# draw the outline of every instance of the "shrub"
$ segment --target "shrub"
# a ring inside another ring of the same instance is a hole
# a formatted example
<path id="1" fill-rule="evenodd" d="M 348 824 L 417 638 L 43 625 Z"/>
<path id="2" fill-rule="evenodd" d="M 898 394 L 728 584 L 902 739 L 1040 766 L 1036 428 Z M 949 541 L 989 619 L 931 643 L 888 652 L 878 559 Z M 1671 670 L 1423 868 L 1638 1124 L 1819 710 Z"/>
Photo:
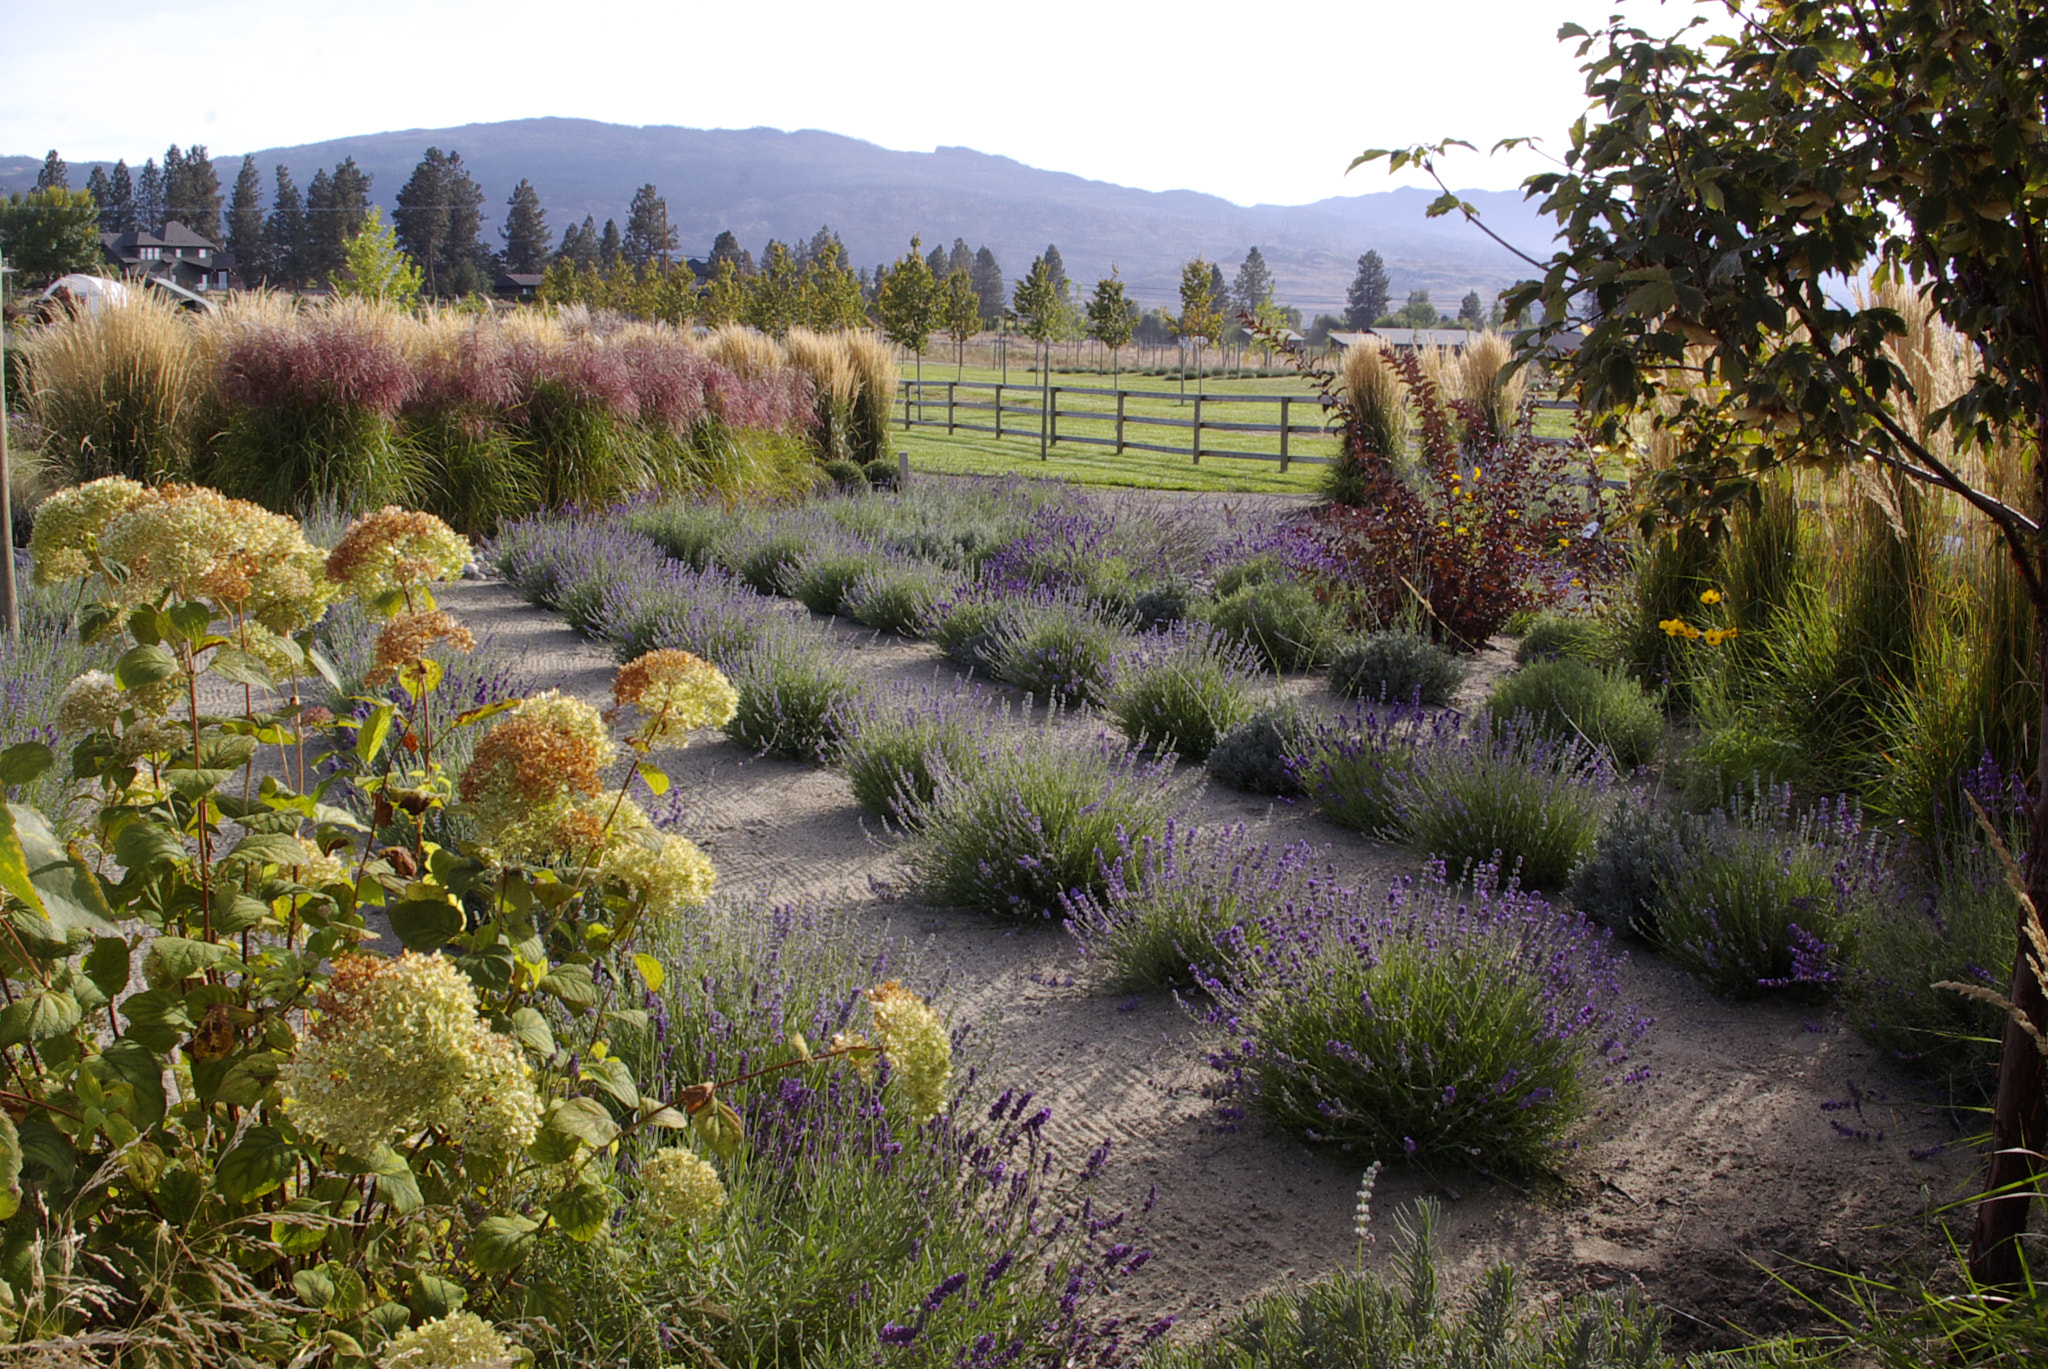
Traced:
<path id="1" fill-rule="evenodd" d="M 1607 633 L 1599 622 L 1587 616 L 1545 612 L 1535 615 L 1526 628 L 1516 646 L 1515 659 L 1521 666 L 1546 659 L 1567 658 L 1605 665 L 1611 655 Z"/>
<path id="2" fill-rule="evenodd" d="M 1263 953 L 1242 960 L 1240 984 L 1211 983 L 1233 1038 L 1218 1061 L 1257 1111 L 1312 1140 L 1345 1144 L 1369 1154 L 1446 1160 L 1509 1174 L 1552 1166 L 1647 1026 L 1624 1007 L 1609 938 L 1575 914 L 1558 913 L 1484 862 L 1465 884 L 1453 883 L 1437 860 L 1417 880 L 1397 882 L 1378 905 L 1356 892 L 1315 902 L 1303 915 L 1276 921 Z"/>
<path id="3" fill-rule="evenodd" d="M 861 468 L 865 484 L 875 490 L 892 491 L 898 487 L 899 471 L 896 465 L 884 459 L 870 460 Z"/>
<path id="4" fill-rule="evenodd" d="M 1304 792 L 1293 764 L 1302 751 L 1312 721 L 1299 703 L 1289 700 L 1265 707 L 1221 736 L 1207 758 L 1208 771 L 1218 782 L 1240 791 L 1280 796 L 1294 796 Z"/>
<path id="5" fill-rule="evenodd" d="M 1487 1270 L 1468 1299 L 1442 1297 L 1441 1252 L 1436 1232 L 1440 1211 L 1434 1198 L 1417 1201 L 1412 1218 L 1397 1214 L 1391 1281 L 1368 1271 L 1343 1271 L 1303 1288 L 1258 1298 L 1212 1335 L 1195 1343 L 1162 1346 L 1145 1359 L 1149 1369 L 1326 1369 L 1330 1366 L 1487 1366 L 1492 1369 L 1668 1369 L 1676 1363 L 1661 1350 L 1666 1317 L 1636 1291 L 1593 1295 L 1560 1305 L 1518 1306 L 1515 1268 L 1504 1262 Z"/>
<path id="6" fill-rule="evenodd" d="M 1121 838 L 1101 892 L 1070 895 L 1064 901 L 1066 925 L 1084 953 L 1102 963 L 1113 985 L 1128 989 L 1192 988 L 1211 979 L 1234 983 L 1239 962 L 1263 941 L 1262 921 L 1301 902 L 1324 897 L 1337 888 L 1335 870 L 1305 841 L 1279 849 L 1253 839 L 1242 824 L 1219 831 L 1206 831 L 1169 822 L 1159 837 Z"/>
<path id="7" fill-rule="evenodd" d="M 1372 632 L 1336 650 L 1331 667 L 1331 689 L 1340 695 L 1373 703 L 1414 703 L 1431 707 L 1448 705 L 1465 675 L 1465 664 L 1446 649 L 1419 635 L 1397 631 Z"/>
<path id="8" fill-rule="evenodd" d="M 1287 577 L 1287 569 L 1279 552 L 1267 550 L 1254 552 L 1238 560 L 1231 561 L 1215 572 L 1211 581 L 1211 592 L 1216 599 L 1229 598 L 1246 588 L 1282 580 Z"/>
<path id="9" fill-rule="evenodd" d="M 1028 692 L 1039 701 L 1068 705 L 1100 702 L 1105 696 L 1112 661 L 1125 639 L 1119 629 L 1106 622 L 1091 604 L 1072 596 L 1042 592 L 1013 603 L 989 628 L 984 654 L 996 679 Z"/>
<path id="10" fill-rule="evenodd" d="M 1185 625 L 1140 639 L 1113 660 L 1104 700 L 1106 709 L 1127 741 L 1195 761 L 1205 760 L 1223 733 L 1249 719 L 1253 711 L 1251 692 L 1260 675 L 1255 659 L 1247 649 L 1201 624 Z"/>
<path id="11" fill-rule="evenodd" d="M 868 548 L 828 548 L 804 562 L 791 577 L 790 594 L 812 612 L 829 615 L 839 613 L 849 589 L 854 583 L 881 566 L 881 558 Z"/>
<path id="12" fill-rule="evenodd" d="M 979 717 L 981 696 L 958 687 L 949 695 L 939 695 L 926 688 L 912 694 L 906 691 L 881 701 L 865 695 L 853 702 L 834 728 L 844 738 L 839 756 L 857 803 L 870 815 L 910 824 L 916 822 L 932 801 L 941 769 L 971 765 L 977 748 L 986 741 L 990 729 Z"/>
<path id="13" fill-rule="evenodd" d="M 1255 649 L 1273 669 L 1283 671 L 1312 669 L 1328 662 L 1336 639 L 1336 615 L 1306 587 L 1292 582 L 1265 581 L 1246 586 L 1210 605 L 1207 618 L 1221 632 Z"/>
<path id="14" fill-rule="evenodd" d="M 825 463 L 821 467 L 822 472 L 831 482 L 836 491 L 842 494 L 864 492 L 868 487 L 866 473 L 860 465 L 848 460 L 836 459 Z"/>
<path id="15" fill-rule="evenodd" d="M 654 649 L 681 649 L 730 670 L 770 633 L 789 625 L 789 613 L 781 604 L 746 587 L 720 569 L 697 573 L 676 562 L 655 570 L 622 577 L 610 584 L 599 605 L 594 632 L 612 644 L 621 660 L 630 660 Z"/>
<path id="16" fill-rule="evenodd" d="M 1195 591 L 1184 582 L 1175 580 L 1155 585 L 1138 593 L 1132 602 L 1130 616 L 1139 630 L 1155 630 L 1168 627 L 1190 618 L 1192 608 L 1198 601 Z"/>
<path id="17" fill-rule="evenodd" d="M 860 690 L 855 673 L 842 654 L 816 635 L 796 626 L 767 632 L 732 670 L 732 681 L 739 691 L 738 709 L 724 731 L 735 743 L 763 755 L 787 760 L 826 761 L 835 757 L 840 743 L 838 723 Z"/>
<path id="18" fill-rule="evenodd" d="M 1150 761 L 1107 740 L 1081 746 L 1060 741 L 1049 723 L 1044 731 L 984 743 L 968 765 L 939 767 L 932 800 L 912 815 L 922 834 L 908 854 L 912 886 L 924 902 L 1029 917 L 1053 916 L 1067 896 L 1102 893 L 1106 888 L 1105 864 L 1125 841 L 1158 835 L 1184 804 L 1190 784 L 1176 778 L 1170 763 Z"/>
<path id="19" fill-rule="evenodd" d="M 1331 822 L 1375 836 L 1398 835 L 1404 812 L 1404 784 L 1418 746 L 1439 747 L 1456 739 L 1461 720 L 1451 716 L 1430 716 L 1405 705 L 1384 709 L 1367 708 L 1354 715 L 1342 715 L 1333 723 L 1306 729 L 1289 764 L 1301 790 Z"/>
<path id="20" fill-rule="evenodd" d="M 772 522 L 740 530 L 736 535 L 723 564 L 750 588 L 763 595 L 787 596 L 792 592 L 796 579 L 815 544 L 815 531 Z"/>
<path id="21" fill-rule="evenodd" d="M 884 560 L 865 571 L 848 586 L 842 601 L 842 610 L 864 626 L 914 637 L 923 632 L 934 607 L 959 588 L 955 577 L 935 565 Z"/>
<path id="22" fill-rule="evenodd" d="M 940 649 L 948 659 L 967 668 L 989 670 L 992 665 L 991 632 L 1005 617 L 1006 604 L 979 585 L 969 585 L 950 597 L 935 602 L 927 613 L 921 634 Z"/>
<path id="23" fill-rule="evenodd" d="M 1634 931 L 1645 936 L 1654 936 L 1655 916 L 1663 885 L 1673 874 L 1685 837 L 1686 819 L 1673 817 L 1656 803 L 1648 792 L 1637 790 L 1618 802 L 1605 822 L 1592 852 L 1572 870 L 1567 892 L 1576 910 L 1614 931 Z"/>
<path id="24" fill-rule="evenodd" d="M 1455 869 L 1496 859 L 1532 887 L 1560 886 L 1592 846 L 1607 807 L 1611 771 L 1603 752 L 1577 740 L 1555 741 L 1532 734 L 1518 721 L 1494 725 L 1483 714 L 1472 733 L 1417 747 L 1407 770 L 1396 780 L 1401 835 L 1415 850 L 1442 858 Z"/>
<path id="25" fill-rule="evenodd" d="M 1744 997 L 1780 987 L 1830 992 L 1849 953 L 1849 942 L 1875 900 L 1892 896 L 1882 843 L 1863 829 L 1860 814 L 1845 802 L 1823 804 L 1808 814 L 1793 816 L 1791 790 L 1781 787 L 1735 801 L 1689 831 L 1657 906 L 1657 941 L 1672 959 L 1722 993 Z"/>
<path id="26" fill-rule="evenodd" d="M 740 517 L 716 505 L 689 502 L 670 502 L 634 511 L 625 520 L 632 530 L 650 538 L 670 557 L 699 572 L 721 563 L 730 541 L 740 524 Z"/>
<path id="27" fill-rule="evenodd" d="M 1604 670 L 1573 658 L 1534 661 L 1500 680 L 1489 697 L 1487 707 L 1495 719 L 1525 718 L 1532 732 L 1555 739 L 1579 738 L 1608 750 L 1621 768 L 1632 769 L 1654 758 L 1661 744 L 1664 720 L 1657 706 L 1636 681 L 1618 669 Z"/>

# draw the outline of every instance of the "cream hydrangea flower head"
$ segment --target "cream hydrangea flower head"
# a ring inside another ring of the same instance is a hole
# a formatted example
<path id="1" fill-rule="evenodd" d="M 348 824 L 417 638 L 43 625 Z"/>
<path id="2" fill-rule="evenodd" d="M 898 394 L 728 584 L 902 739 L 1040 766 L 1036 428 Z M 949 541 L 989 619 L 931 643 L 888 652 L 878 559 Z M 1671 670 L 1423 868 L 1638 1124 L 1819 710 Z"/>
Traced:
<path id="1" fill-rule="evenodd" d="M 626 884 L 653 915 L 663 916 L 701 907 L 711 896 L 717 879 L 714 865 L 695 844 L 683 836 L 630 829 L 614 830 L 599 862 L 600 875 Z"/>
<path id="2" fill-rule="evenodd" d="M 637 734 L 649 743 L 707 727 L 721 726 L 732 719 L 737 709 L 738 691 L 714 665 L 686 651 L 662 648 L 644 654 L 620 668 L 614 679 L 612 691 L 615 704 L 637 706 L 645 720 Z"/>
<path id="3" fill-rule="evenodd" d="M 905 1108 L 913 1123 L 922 1123 L 937 1115 L 945 1104 L 951 1069 L 950 1039 L 943 1024 L 925 1001 L 899 982 L 892 980 L 867 991 L 874 1035 L 901 1092 Z"/>
<path id="4" fill-rule="evenodd" d="M 315 889 L 331 884 L 353 885 L 353 873 L 347 860 L 321 850 L 315 843 L 301 836 L 299 842 L 306 855 L 296 870 L 298 882 Z"/>
<path id="5" fill-rule="evenodd" d="M 639 1175 L 644 1199 L 667 1220 L 686 1225 L 715 1214 L 725 1205 L 727 1195 L 715 1167 L 685 1146 L 669 1146 L 659 1150 L 641 1168 Z"/>
<path id="6" fill-rule="evenodd" d="M 90 573 L 89 550 L 110 519 L 150 493 L 146 486 L 125 477 L 111 476 L 57 492 L 38 508 L 30 543 L 36 584 L 46 585 L 76 580 Z"/>
<path id="7" fill-rule="evenodd" d="M 351 524 L 326 561 L 326 576 L 360 600 L 369 601 L 389 592 L 458 576 L 474 554 L 469 542 L 436 516 L 428 513 L 388 506 Z"/>
<path id="8" fill-rule="evenodd" d="M 340 960 L 294 1055 L 277 1077 L 292 1121 L 313 1137 L 361 1158 L 434 1125 L 483 1151 L 500 1155 L 529 1143 L 538 1130 L 540 1106 L 518 1048 L 481 1023 L 471 982 L 446 957 L 408 952 L 393 960 L 359 954 Z"/>
<path id="9" fill-rule="evenodd" d="M 446 641 L 456 651 L 467 652 L 474 649 L 475 639 L 469 630 L 444 610 L 401 613 L 381 629 L 375 641 L 375 663 L 365 679 L 370 686 L 380 686 L 399 672 L 422 658 L 434 644 Z"/>
<path id="10" fill-rule="evenodd" d="M 495 1369 L 518 1362 L 515 1353 L 495 1327 L 472 1312 L 459 1311 L 398 1333 L 386 1342 L 378 1358 L 379 1369 Z"/>
<path id="11" fill-rule="evenodd" d="M 594 796 L 601 790 L 603 773 L 618 754 L 603 719 L 594 708 L 552 690 L 526 700 L 500 720 L 479 742 L 458 786 L 462 799 L 473 809 L 486 845 L 503 849 L 531 848 L 536 841 L 545 839 L 576 799 Z"/>
<path id="12" fill-rule="evenodd" d="M 71 681 L 60 694 L 56 708 L 56 724 L 60 733 L 67 736 L 82 736 L 95 731 L 113 731 L 117 724 L 119 715 L 128 702 L 113 675 L 97 670 L 88 670 Z"/>

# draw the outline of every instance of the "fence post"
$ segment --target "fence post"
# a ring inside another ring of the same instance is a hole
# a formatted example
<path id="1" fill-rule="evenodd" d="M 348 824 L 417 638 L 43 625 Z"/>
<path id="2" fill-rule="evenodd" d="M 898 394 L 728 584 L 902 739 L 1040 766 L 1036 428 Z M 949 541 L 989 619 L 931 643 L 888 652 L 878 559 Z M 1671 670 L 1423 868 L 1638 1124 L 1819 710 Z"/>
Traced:
<path id="1" fill-rule="evenodd" d="M 1124 454 L 1126 393 L 1119 388 L 1116 395 L 1117 406 L 1115 436 L 1116 443 L 1115 452 L 1118 457 Z"/>
<path id="2" fill-rule="evenodd" d="M 995 386 L 995 435 L 999 440 L 1003 434 L 1002 423 L 1002 392 L 1005 385 L 999 381 Z"/>
<path id="3" fill-rule="evenodd" d="M 1204 398 L 1199 392 L 1194 400 L 1192 449 L 1193 463 L 1198 465 L 1201 455 L 1202 411 Z"/>
<path id="4" fill-rule="evenodd" d="M 955 382 L 947 382 L 947 432 L 949 436 L 953 435 L 955 430 Z"/>
<path id="5" fill-rule="evenodd" d="M 912 381 L 904 383 L 904 393 L 903 427 L 905 431 L 909 431 L 911 424 L 911 391 L 919 382 Z"/>
<path id="6" fill-rule="evenodd" d="M 1291 398 L 1283 395 L 1280 400 L 1280 444 L 1279 453 L 1280 457 L 1279 468 L 1281 473 L 1287 473 L 1289 465 L 1289 410 Z"/>
<path id="7" fill-rule="evenodd" d="M 1058 440 L 1057 427 L 1058 411 L 1057 407 L 1060 387 L 1050 387 L 1048 393 L 1048 412 L 1047 416 L 1049 445 L 1057 445 Z"/>

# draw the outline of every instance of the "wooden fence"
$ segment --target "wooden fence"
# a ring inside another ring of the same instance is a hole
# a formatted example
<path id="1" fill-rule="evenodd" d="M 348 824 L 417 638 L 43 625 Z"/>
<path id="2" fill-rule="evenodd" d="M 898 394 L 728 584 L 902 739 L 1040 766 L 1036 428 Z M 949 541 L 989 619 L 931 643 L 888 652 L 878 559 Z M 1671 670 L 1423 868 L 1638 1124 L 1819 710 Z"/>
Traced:
<path id="1" fill-rule="evenodd" d="M 1039 438 L 1043 450 L 1061 444 L 1111 447 L 1115 452 L 1138 451 L 1187 456 L 1196 465 L 1205 457 L 1277 461 L 1283 473 L 1294 463 L 1326 464 L 1329 458 L 1294 451 L 1296 438 L 1328 436 L 1321 397 L 1310 395 L 1191 394 L 1079 386 L 902 380 L 902 425 L 1019 438 Z M 1277 423 L 1218 420 L 1203 413 L 1222 406 L 1255 405 L 1277 407 Z M 1176 402 L 1192 408 L 1187 419 L 1131 411 L 1130 400 Z M 1076 421 L 1113 425 L 1113 436 L 1074 432 Z M 1173 433 L 1188 434 L 1182 442 L 1153 440 Z M 1070 424 L 1066 433 L 1060 430 L 1063 417 Z M 1235 445 L 1219 445 L 1210 436 Z"/>

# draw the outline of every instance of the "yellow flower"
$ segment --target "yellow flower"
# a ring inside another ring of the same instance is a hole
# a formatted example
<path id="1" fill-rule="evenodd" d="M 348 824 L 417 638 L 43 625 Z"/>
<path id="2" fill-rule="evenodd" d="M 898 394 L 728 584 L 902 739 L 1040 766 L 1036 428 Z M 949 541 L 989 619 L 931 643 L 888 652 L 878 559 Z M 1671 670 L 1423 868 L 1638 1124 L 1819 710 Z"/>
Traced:
<path id="1" fill-rule="evenodd" d="M 402 1331 L 385 1342 L 378 1359 L 379 1369 L 472 1369 L 513 1363 L 515 1353 L 495 1327 L 472 1312 L 459 1311 Z"/>
<path id="2" fill-rule="evenodd" d="M 1674 618 L 1660 621 L 1659 628 L 1669 637 L 1676 637 L 1685 631 L 1687 625 L 1682 619 Z"/>
<path id="3" fill-rule="evenodd" d="M 352 524 L 326 560 L 326 575 L 363 601 L 371 600 L 390 591 L 458 575 L 473 555 L 469 542 L 432 514 L 388 506 Z"/>
<path id="4" fill-rule="evenodd" d="M 640 1168 L 639 1176 L 645 1200 L 669 1221 L 688 1224 L 715 1214 L 725 1205 L 727 1195 L 715 1168 L 695 1152 L 683 1146 L 669 1146 L 661 1149 Z"/>
<path id="5" fill-rule="evenodd" d="M 917 994 L 893 979 L 868 991 L 875 1035 L 902 1093 L 908 1115 L 915 1125 L 933 1118 L 944 1106 L 951 1068 L 950 1040 L 936 1014 Z"/>
<path id="6" fill-rule="evenodd" d="M 648 743 L 705 727 L 721 726 L 735 715 L 739 693 L 716 667 L 689 652 L 665 648 L 644 654 L 620 668 L 613 682 L 613 697 L 618 706 L 636 705 L 646 719 L 639 734 Z"/>
<path id="7" fill-rule="evenodd" d="M 1702 635 L 1709 646 L 1717 646 L 1739 635 L 1739 630 L 1735 628 L 1718 628 L 1708 630 Z"/>
<path id="8" fill-rule="evenodd" d="M 1710 606 L 1720 603 L 1723 597 L 1719 591 L 1714 589 L 1708 589 L 1699 596 L 1701 603 Z"/>

